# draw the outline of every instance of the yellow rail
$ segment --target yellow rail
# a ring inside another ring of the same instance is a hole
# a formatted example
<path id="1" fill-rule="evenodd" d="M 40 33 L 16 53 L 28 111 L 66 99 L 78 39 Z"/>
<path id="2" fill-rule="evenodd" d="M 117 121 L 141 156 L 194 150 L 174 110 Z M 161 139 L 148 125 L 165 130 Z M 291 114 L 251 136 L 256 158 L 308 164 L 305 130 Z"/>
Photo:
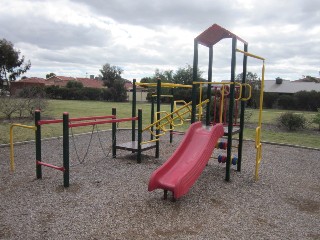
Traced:
<path id="1" fill-rule="evenodd" d="M 180 119 L 182 122 L 183 124 L 183 116 L 186 114 L 190 113 L 191 109 L 190 106 L 192 103 L 191 101 L 183 106 L 177 109 L 171 113 L 166 113 L 166 116 L 159 118 L 161 119 L 156 119 L 156 121 L 145 128 L 144 127 L 143 131 L 149 130 L 149 131 L 153 136 L 158 137 L 164 135 L 166 131 L 173 130 L 174 128 L 174 126 L 178 126 L 182 124 L 174 124 L 174 121 L 178 119 Z M 152 132 L 150 128 L 154 126 L 156 126 L 156 128 L 161 130 L 164 132 L 162 133 L 157 135 Z M 209 102 L 209 100 L 205 100 L 197 105 L 197 107 L 200 107 L 205 104 Z M 169 124 L 173 126 L 172 127 L 171 129 L 166 129 L 165 126 Z M 187 110 L 181 113 L 182 109 L 183 111 L 184 109 L 188 109 Z M 178 116 L 173 117 L 174 115 L 175 114 Z M 161 124 L 162 121 L 164 121 L 165 122 Z"/>
<path id="2" fill-rule="evenodd" d="M 266 59 L 257 55 L 251 54 L 253 53 L 246 52 L 242 50 L 238 49 L 236 49 L 236 51 L 242 53 L 247 56 L 262 60 L 264 61 Z"/>
<path id="3" fill-rule="evenodd" d="M 265 69 L 265 65 L 263 60 L 262 71 L 262 78 L 260 92 L 260 104 L 259 109 L 258 126 L 256 129 L 256 146 L 255 146 L 257 150 L 256 155 L 256 162 L 255 175 L 255 179 L 258 180 L 259 178 L 259 169 L 262 157 L 262 152 L 261 135 L 262 119 L 263 101 L 264 83 Z"/>
<path id="4" fill-rule="evenodd" d="M 14 156 L 14 152 L 13 135 L 13 128 L 15 127 L 19 127 L 24 128 L 31 129 L 35 131 L 36 131 L 37 128 L 35 126 L 31 126 L 20 124 L 11 124 L 10 129 L 10 171 L 12 171 L 12 173 L 15 169 Z"/>
<path id="5" fill-rule="evenodd" d="M 259 56 L 239 49 L 236 49 L 236 51 L 242 53 L 246 56 L 252 57 L 263 61 L 262 68 L 262 76 L 260 92 L 260 103 L 259 108 L 258 125 L 256 129 L 255 145 L 256 151 L 256 157 L 255 176 L 255 180 L 259 180 L 259 169 L 262 158 L 262 153 L 261 134 L 262 120 L 263 100 L 264 87 L 265 69 L 265 58 Z M 251 96 L 251 86 L 248 84 L 244 86 L 248 86 L 250 90 L 249 92 L 249 96 L 243 100 L 248 100 Z"/>
<path id="6" fill-rule="evenodd" d="M 168 88 L 192 88 L 192 85 L 177 84 L 171 83 L 161 83 L 161 87 Z M 136 83 L 136 85 L 144 87 L 157 87 L 157 83 Z"/>

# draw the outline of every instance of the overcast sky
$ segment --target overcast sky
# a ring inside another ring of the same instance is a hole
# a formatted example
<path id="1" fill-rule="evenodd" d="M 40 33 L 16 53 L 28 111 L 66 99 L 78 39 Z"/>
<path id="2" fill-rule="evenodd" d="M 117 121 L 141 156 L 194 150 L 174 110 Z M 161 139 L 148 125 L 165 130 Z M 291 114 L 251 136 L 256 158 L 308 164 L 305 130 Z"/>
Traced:
<path id="1" fill-rule="evenodd" d="M 193 40 L 202 32 L 215 23 L 227 29 L 245 40 L 249 43 L 249 52 L 266 58 L 266 79 L 274 79 L 278 77 L 293 80 L 299 79 L 304 75 L 319 76 L 320 66 L 320 0 L 292 0 L 288 1 L 270 0 L 266 1 L 256 0 L 111 0 L 0 0 L 0 37 L 11 41 L 32 64 L 31 70 L 24 74 L 29 77 L 44 77 L 48 73 L 52 72 L 58 75 L 80 77 L 99 74 L 99 70 L 106 62 L 120 67 L 124 70 L 123 77 L 130 80 L 153 75 L 155 70 L 176 70 L 180 67 L 185 67 L 193 62 Z M 230 79 L 231 39 L 225 39 L 214 46 L 213 75 L 214 80 Z M 199 67 L 204 71 L 203 77 L 207 79 L 208 49 L 200 46 Z M 261 75 L 261 61 L 250 59 L 247 70 Z M 237 74 L 241 72 L 242 55 L 237 53 Z M 239 41 L 238 47 L 243 48 Z"/>

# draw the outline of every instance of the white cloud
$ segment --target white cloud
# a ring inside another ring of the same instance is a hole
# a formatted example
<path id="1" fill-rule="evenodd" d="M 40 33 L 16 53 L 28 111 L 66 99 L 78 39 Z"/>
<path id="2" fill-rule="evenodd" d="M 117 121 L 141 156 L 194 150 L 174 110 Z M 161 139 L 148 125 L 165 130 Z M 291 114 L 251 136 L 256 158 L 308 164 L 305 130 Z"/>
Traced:
<path id="1" fill-rule="evenodd" d="M 306 1 L 302 0 L 293 0 L 289 2 L 246 0 L 219 0 L 215 1 L 203 0 L 196 1 L 142 0 L 133 1 L 129 0 L 106 1 L 100 0 L 60 0 L 54 1 L 8 0 L 2 0 L 0 11 L 0 37 L 10 40 L 32 63 L 32 68 L 26 75 L 31 76 L 45 77 L 45 73 L 52 72 L 62 75 L 73 75 L 98 74 L 102 64 L 108 63 L 122 67 L 124 71 L 124 77 L 130 79 L 153 75 L 155 68 L 163 70 L 176 69 L 193 63 L 193 39 L 212 24 L 217 23 L 249 42 L 249 51 L 266 58 L 267 78 L 284 77 L 296 79 L 303 75 L 318 75 L 319 65 L 320 28 L 318 22 L 320 15 L 320 2 L 315 0 Z M 231 40 L 227 39 L 214 46 L 213 75 L 214 80 L 228 79 L 230 74 Z M 199 66 L 206 78 L 208 61 L 208 48 L 200 48 L 199 57 Z M 259 73 L 261 69 L 260 62 L 250 60 L 249 70 Z M 242 56 L 238 55 L 237 61 L 241 66 Z M 237 68 L 239 74 L 242 68 Z"/>

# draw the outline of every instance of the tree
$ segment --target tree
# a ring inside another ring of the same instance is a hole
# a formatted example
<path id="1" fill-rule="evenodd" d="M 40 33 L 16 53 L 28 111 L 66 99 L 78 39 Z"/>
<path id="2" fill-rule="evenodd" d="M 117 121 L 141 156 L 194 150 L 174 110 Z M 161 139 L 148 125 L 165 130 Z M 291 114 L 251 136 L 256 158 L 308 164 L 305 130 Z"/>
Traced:
<path id="1" fill-rule="evenodd" d="M 248 72 L 247 71 L 246 79 L 246 83 L 249 83 L 251 86 L 251 99 L 248 100 L 248 106 L 255 108 L 257 108 L 259 105 L 260 101 L 260 97 L 261 81 L 258 77 L 256 73 Z M 236 81 L 241 82 L 243 77 L 243 73 L 236 75 Z"/>
<path id="2" fill-rule="evenodd" d="M 193 80 L 193 66 L 192 68 L 189 64 L 185 67 L 187 68 L 180 68 L 175 72 L 174 77 L 174 83 L 179 84 L 185 84 L 189 85 L 192 84 Z M 198 79 L 201 78 L 202 72 L 198 70 L 198 75 L 197 77 Z"/>
<path id="3" fill-rule="evenodd" d="M 112 66 L 108 63 L 106 63 L 106 64 L 102 66 L 102 70 L 101 68 L 100 71 L 102 75 L 102 79 L 104 83 L 104 85 L 110 88 L 114 85 L 115 80 L 117 80 L 121 79 L 121 75 L 123 72 L 123 71 L 120 67 L 116 66 Z"/>
<path id="4" fill-rule="evenodd" d="M 10 81 L 14 81 L 22 74 L 26 72 L 30 69 L 31 65 L 31 64 L 29 59 L 25 64 L 25 60 L 24 56 L 20 57 L 20 51 L 15 49 L 14 48 L 13 44 L 5 39 L 1 39 L 0 42 L 0 80 L 2 87 L 4 82 L 6 82 L 8 88 L 10 85 Z"/>
<path id="5" fill-rule="evenodd" d="M 118 79 L 114 81 L 114 85 L 110 89 L 112 93 L 112 100 L 117 102 L 121 102 L 126 101 L 127 97 L 127 92 L 125 86 L 124 88 L 125 81 L 122 79 Z"/>
<path id="6" fill-rule="evenodd" d="M 56 76 L 56 74 L 55 74 L 51 72 L 52 73 L 46 74 L 46 79 L 50 78 L 51 77 Z"/>
<path id="7" fill-rule="evenodd" d="M 318 129 L 320 132 L 320 108 L 318 108 L 318 112 L 314 117 L 312 120 L 313 123 L 318 124 Z"/>
<path id="8" fill-rule="evenodd" d="M 108 87 L 112 93 L 111 100 L 119 102 L 120 101 L 125 101 L 127 97 L 126 91 L 127 91 L 125 87 L 126 80 L 122 79 L 121 75 L 123 71 L 120 67 L 116 66 L 112 66 L 108 63 L 106 63 L 100 70 L 100 71 L 102 75 L 102 80 L 104 81 L 104 85 Z"/>

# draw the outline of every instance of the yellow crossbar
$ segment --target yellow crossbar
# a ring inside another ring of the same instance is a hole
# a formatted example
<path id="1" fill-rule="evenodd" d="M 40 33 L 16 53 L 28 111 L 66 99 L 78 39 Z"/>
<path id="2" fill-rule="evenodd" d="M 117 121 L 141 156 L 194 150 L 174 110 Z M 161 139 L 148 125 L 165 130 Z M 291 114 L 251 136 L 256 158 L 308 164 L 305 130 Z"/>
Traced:
<path id="1" fill-rule="evenodd" d="M 238 49 L 236 49 L 236 51 L 242 53 L 247 56 L 262 60 L 264 61 L 266 59 L 257 55 L 251 54 L 253 53 L 246 52 L 242 50 Z"/>
<path id="2" fill-rule="evenodd" d="M 16 127 L 20 127 L 34 130 L 35 131 L 37 130 L 36 126 L 31 126 L 20 124 L 11 124 L 10 129 L 10 170 L 13 172 L 15 170 L 14 157 L 14 152 L 13 135 L 13 128 Z"/>
<path id="3" fill-rule="evenodd" d="M 177 84 L 171 83 L 161 83 L 161 87 L 168 88 L 192 88 L 192 85 Z M 136 85 L 144 87 L 156 87 L 157 85 L 157 83 L 136 83 Z"/>

